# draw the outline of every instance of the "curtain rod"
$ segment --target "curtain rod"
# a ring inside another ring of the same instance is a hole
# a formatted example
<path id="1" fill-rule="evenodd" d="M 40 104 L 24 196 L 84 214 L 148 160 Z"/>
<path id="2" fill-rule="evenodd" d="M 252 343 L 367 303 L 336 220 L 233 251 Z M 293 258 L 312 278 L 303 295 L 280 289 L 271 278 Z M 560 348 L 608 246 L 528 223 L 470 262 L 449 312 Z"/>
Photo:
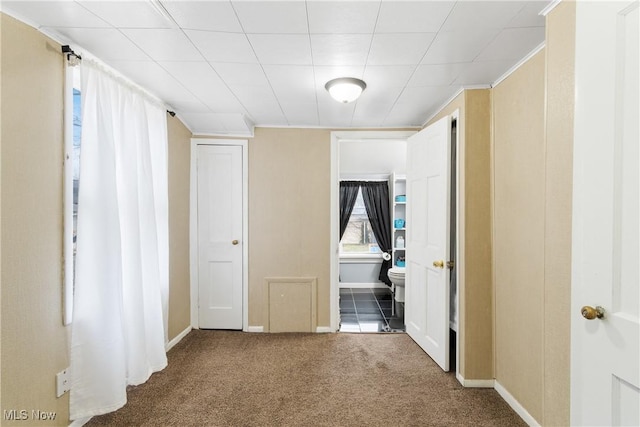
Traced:
<path id="1" fill-rule="evenodd" d="M 67 54 L 67 59 L 69 62 L 71 66 L 73 66 L 78 65 L 82 58 L 81 56 L 77 54 L 71 49 L 69 45 L 62 45 L 61 48 L 63 54 Z"/>

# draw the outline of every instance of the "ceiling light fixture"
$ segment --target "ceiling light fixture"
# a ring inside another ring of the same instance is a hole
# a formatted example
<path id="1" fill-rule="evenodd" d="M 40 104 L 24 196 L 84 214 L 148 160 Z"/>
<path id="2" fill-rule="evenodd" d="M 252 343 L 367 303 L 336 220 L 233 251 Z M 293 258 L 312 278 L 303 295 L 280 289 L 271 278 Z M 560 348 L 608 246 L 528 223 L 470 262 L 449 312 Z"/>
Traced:
<path id="1" fill-rule="evenodd" d="M 348 77 L 344 77 L 331 80 L 325 84 L 325 88 L 336 101 L 343 103 L 348 103 L 354 101 L 359 97 L 366 87 L 366 83 L 360 79 Z"/>

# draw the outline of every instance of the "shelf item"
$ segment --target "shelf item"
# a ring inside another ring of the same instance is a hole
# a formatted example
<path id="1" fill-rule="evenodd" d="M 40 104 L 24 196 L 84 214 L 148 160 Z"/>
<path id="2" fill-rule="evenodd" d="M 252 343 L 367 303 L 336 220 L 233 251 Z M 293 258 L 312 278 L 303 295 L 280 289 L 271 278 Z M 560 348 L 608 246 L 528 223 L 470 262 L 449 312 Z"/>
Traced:
<path id="1" fill-rule="evenodd" d="M 391 204 L 391 225 L 393 240 L 392 257 L 393 266 L 403 267 L 405 264 L 404 257 L 405 259 L 406 229 L 406 176 L 393 173 L 390 178 Z"/>

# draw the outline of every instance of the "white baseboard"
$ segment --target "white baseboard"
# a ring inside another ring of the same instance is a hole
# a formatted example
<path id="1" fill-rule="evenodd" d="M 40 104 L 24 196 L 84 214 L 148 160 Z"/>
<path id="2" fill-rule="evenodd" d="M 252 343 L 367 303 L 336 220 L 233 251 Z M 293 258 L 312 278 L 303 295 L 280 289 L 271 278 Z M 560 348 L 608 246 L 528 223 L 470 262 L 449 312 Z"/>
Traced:
<path id="1" fill-rule="evenodd" d="M 509 405 L 529 426 L 534 427 L 539 427 L 540 425 L 530 413 L 510 394 L 498 381 L 495 381 L 494 388 L 500 395 Z"/>
<path id="2" fill-rule="evenodd" d="M 494 388 L 495 383 L 495 379 L 484 379 L 480 380 L 466 379 L 459 373 L 456 373 L 456 377 L 462 386 L 469 388 Z"/>
<path id="3" fill-rule="evenodd" d="M 255 333 L 263 333 L 264 331 L 264 327 L 262 326 L 248 326 L 246 330 L 246 332 Z"/>
<path id="4" fill-rule="evenodd" d="M 165 351 L 167 352 L 177 344 L 192 330 L 192 326 L 188 326 L 186 329 L 181 332 L 174 338 L 165 345 Z"/>
<path id="5" fill-rule="evenodd" d="M 376 283 L 373 282 L 369 283 L 356 283 L 344 282 L 340 282 L 339 284 L 339 288 L 356 288 L 360 289 L 373 288 L 389 288 L 388 286 L 383 283 L 380 282 Z"/>
<path id="6" fill-rule="evenodd" d="M 318 326 L 316 329 L 316 333 L 331 333 L 333 332 L 331 328 L 332 327 L 324 326 Z"/>

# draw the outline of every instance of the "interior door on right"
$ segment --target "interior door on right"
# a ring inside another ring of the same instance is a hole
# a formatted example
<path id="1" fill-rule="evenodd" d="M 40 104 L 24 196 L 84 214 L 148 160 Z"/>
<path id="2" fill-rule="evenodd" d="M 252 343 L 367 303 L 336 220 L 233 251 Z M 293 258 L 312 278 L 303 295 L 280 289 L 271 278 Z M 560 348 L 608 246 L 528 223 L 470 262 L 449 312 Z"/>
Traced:
<path id="1" fill-rule="evenodd" d="M 449 237 L 450 117 L 447 116 L 409 138 L 407 142 L 407 210 L 406 266 L 405 285 L 405 322 L 407 334 L 445 371 L 449 371 L 449 270 L 447 266 L 449 251 Z"/>
<path id="2" fill-rule="evenodd" d="M 576 2 L 576 38 L 574 159 L 571 334 L 571 425 L 640 426 L 640 215 L 639 82 L 639 1 L 624 1 Z"/>

